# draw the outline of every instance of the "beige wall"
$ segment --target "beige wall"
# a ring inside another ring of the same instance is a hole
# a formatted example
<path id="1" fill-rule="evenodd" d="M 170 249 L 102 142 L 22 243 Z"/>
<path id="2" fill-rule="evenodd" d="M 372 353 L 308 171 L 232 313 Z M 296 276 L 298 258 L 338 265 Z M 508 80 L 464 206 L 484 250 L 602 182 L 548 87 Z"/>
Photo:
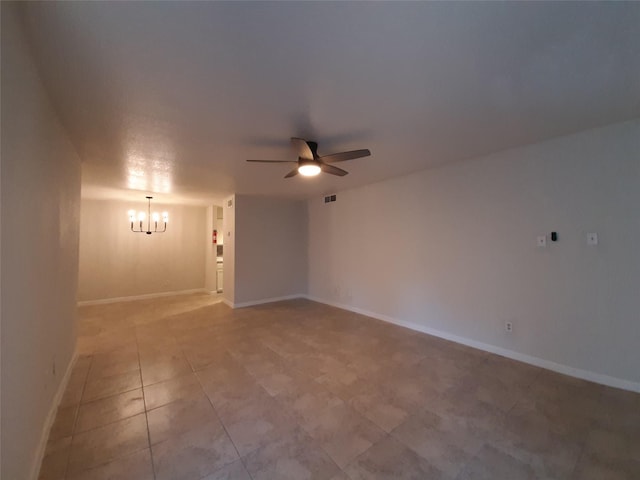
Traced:
<path id="1" fill-rule="evenodd" d="M 235 195 L 235 286 L 234 303 L 240 305 L 270 299 L 305 294 L 307 289 L 307 214 L 305 202 L 293 201 L 246 195 Z M 231 242 L 225 236 L 225 250 Z"/>
<path id="2" fill-rule="evenodd" d="M 211 206 L 206 209 L 206 226 L 204 234 L 205 236 L 205 289 L 210 292 L 216 292 L 217 288 L 216 281 L 216 245 L 212 243 L 212 231 L 216 226 L 216 217 L 217 207 Z"/>
<path id="3" fill-rule="evenodd" d="M 224 301 L 230 305 L 235 305 L 235 263 L 236 259 L 235 240 L 235 204 L 236 196 L 231 196 L 223 200 L 223 229 L 224 259 L 223 294 Z"/>
<path id="4" fill-rule="evenodd" d="M 564 371 L 630 388 L 640 389 L 639 314 L 640 257 L 638 250 L 640 235 L 640 120 L 589 131 L 339 193 L 335 203 L 324 204 L 320 198 L 309 201 L 309 294 L 313 297 L 465 341 L 542 360 L 544 366 L 564 366 Z M 560 241 L 536 248 L 536 236 L 558 231 Z M 601 243 L 596 247 L 586 246 L 586 233 L 597 232 Z M 505 321 L 513 322 L 513 334 L 505 333 Z"/>
<path id="5" fill-rule="evenodd" d="M 117 201 L 83 199 L 81 207 L 80 236 L 79 301 L 89 301 L 205 288 L 206 207 L 155 204 L 152 200 L 152 211 L 168 211 L 169 216 L 167 232 L 149 235 L 131 232 L 127 214 L 129 209 L 147 211 L 147 202 L 136 203 Z"/>
<path id="6" fill-rule="evenodd" d="M 48 101 L 21 30 L 13 5 L 2 2 L 2 67 L 1 220 L 2 226 L 1 257 L 2 269 L 1 276 L 2 295 L 1 313 L 2 453 L 1 478 L 9 479 L 31 479 L 46 435 L 47 420 L 54 411 L 54 400 L 74 353 L 78 252 L 78 229 L 80 202 L 80 162 Z"/>

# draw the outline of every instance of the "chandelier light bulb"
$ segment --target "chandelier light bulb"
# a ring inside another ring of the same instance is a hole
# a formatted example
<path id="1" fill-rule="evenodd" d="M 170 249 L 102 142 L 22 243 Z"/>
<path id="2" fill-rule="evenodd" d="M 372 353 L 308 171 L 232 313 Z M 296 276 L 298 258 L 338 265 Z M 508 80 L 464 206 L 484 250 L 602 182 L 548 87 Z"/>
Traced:
<path id="1" fill-rule="evenodd" d="M 167 231 L 168 212 L 162 212 L 162 216 L 164 224 L 158 225 L 161 213 L 155 212 L 151 213 L 151 199 L 154 197 L 146 196 L 148 205 L 147 214 L 143 211 L 136 212 L 135 210 L 129 210 L 128 213 L 130 221 L 130 228 L 132 232 L 150 235 L 154 233 L 162 233 Z M 138 222 L 135 222 L 137 217 Z"/>

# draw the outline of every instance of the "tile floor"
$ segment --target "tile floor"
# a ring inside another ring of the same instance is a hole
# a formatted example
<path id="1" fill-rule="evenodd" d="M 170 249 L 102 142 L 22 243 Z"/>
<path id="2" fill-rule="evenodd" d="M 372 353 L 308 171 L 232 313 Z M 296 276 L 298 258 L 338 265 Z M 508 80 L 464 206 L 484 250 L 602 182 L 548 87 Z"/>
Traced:
<path id="1" fill-rule="evenodd" d="M 640 478 L 640 395 L 570 378 L 324 305 L 301 300 L 233 310 L 204 294 L 80 308 L 79 356 L 52 428 L 40 479 L 222 480 L 305 479 L 349 480 L 372 479 L 534 479 L 616 480 Z"/>

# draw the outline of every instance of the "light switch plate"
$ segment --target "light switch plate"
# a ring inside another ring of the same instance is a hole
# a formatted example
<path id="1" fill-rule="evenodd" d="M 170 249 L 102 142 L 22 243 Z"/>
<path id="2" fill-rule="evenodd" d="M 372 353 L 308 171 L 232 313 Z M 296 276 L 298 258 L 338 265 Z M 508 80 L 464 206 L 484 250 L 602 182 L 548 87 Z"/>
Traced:
<path id="1" fill-rule="evenodd" d="M 546 235 L 542 235 L 537 237 L 537 246 L 540 247 L 546 247 Z"/>
<path id="2" fill-rule="evenodd" d="M 594 246 L 598 245 L 598 237 L 597 233 L 587 233 L 587 245 L 592 246 Z"/>

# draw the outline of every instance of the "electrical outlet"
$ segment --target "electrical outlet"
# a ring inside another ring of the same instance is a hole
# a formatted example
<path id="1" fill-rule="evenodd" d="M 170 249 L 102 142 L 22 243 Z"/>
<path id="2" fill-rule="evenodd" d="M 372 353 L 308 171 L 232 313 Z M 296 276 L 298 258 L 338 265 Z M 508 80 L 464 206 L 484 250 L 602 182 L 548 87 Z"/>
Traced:
<path id="1" fill-rule="evenodd" d="M 511 333 L 513 330 L 513 324 L 511 321 L 507 321 L 506 323 L 505 321 L 505 331 L 509 333 Z"/>
<path id="2" fill-rule="evenodd" d="M 542 235 L 537 237 L 537 246 L 540 247 L 546 247 L 546 235 Z"/>

